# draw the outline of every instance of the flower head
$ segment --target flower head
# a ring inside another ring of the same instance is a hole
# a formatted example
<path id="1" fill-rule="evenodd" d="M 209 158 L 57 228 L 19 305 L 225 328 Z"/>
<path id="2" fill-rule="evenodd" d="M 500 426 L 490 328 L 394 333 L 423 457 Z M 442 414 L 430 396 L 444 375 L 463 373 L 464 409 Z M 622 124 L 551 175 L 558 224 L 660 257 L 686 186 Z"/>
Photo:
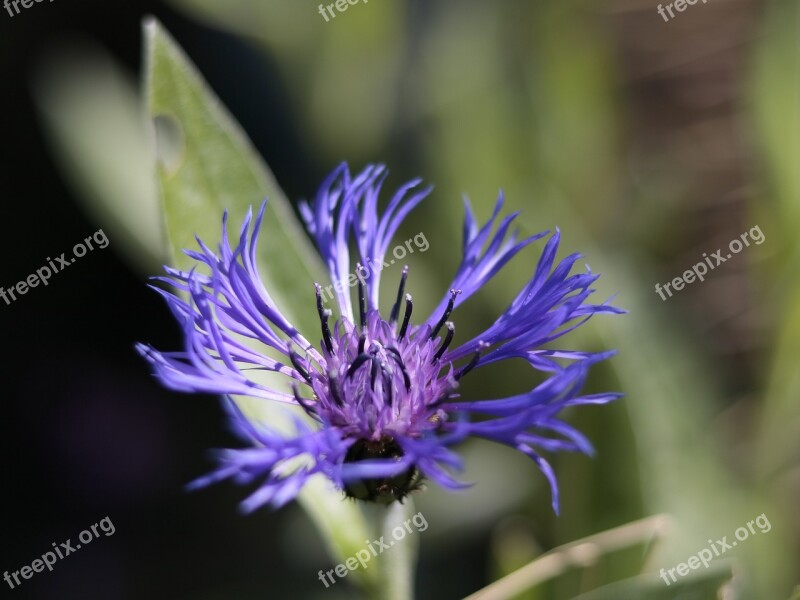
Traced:
<path id="1" fill-rule="evenodd" d="M 278 507 L 294 498 L 310 476 L 321 472 L 350 497 L 385 503 L 401 499 L 425 477 L 447 488 L 464 487 L 451 473 L 461 468 L 461 459 L 449 447 L 472 435 L 509 445 L 532 458 L 551 483 L 554 510 L 558 511 L 558 490 L 554 472 L 538 451 L 593 451 L 586 437 L 558 417 L 564 407 L 605 403 L 620 396 L 612 393 L 580 395 L 589 367 L 614 352 L 596 354 L 543 348 L 596 314 L 624 312 L 607 304 L 588 304 L 595 273 L 570 274 L 578 253 L 555 262 L 560 236 L 558 230 L 549 237 L 534 272 L 502 315 L 482 333 L 458 345 L 454 344 L 456 310 L 523 248 L 548 234 L 543 232 L 521 240 L 510 229 L 517 213 L 498 220 L 503 201 L 501 194 L 490 220 L 479 227 L 467 203 L 462 258 L 455 277 L 428 318 L 416 318 L 412 296 L 407 292 L 408 267 L 399 272 L 397 293 L 388 316 L 378 310 L 381 269 L 392 238 L 406 215 L 430 193 L 415 180 L 399 188 L 381 213 L 377 201 L 387 171 L 381 166 L 370 166 L 354 177 L 343 163 L 323 182 L 313 202 L 301 204 L 301 215 L 327 267 L 336 292 L 339 314 L 337 320 L 323 302 L 324 291 L 318 281 L 314 286 L 321 338 L 319 345 L 311 344 L 284 316 L 261 282 L 255 257 L 266 201 L 254 221 L 248 213 L 235 248 L 227 240 L 227 213 L 223 218 L 223 237 L 216 253 L 198 239 L 200 251 L 186 251 L 206 272 L 166 269 L 167 277 L 160 278 L 185 294 L 185 298 L 158 288 L 184 329 L 184 352 L 160 352 L 141 343 L 136 348 L 152 364 L 163 385 L 178 391 L 250 396 L 300 406 L 311 419 L 296 419 L 294 436 L 249 421 L 229 397 L 228 408 L 236 432 L 253 447 L 222 451 L 218 470 L 194 483 L 196 487 L 227 478 L 259 485 L 243 505 L 248 511 L 267 503 Z M 459 402 L 459 387 L 468 375 L 487 365 L 516 357 L 548 377 L 534 388 L 508 398 Z M 252 377 L 253 370 L 273 371 L 286 377 L 281 389 L 263 385 Z M 357 292 L 352 298 L 348 281 L 352 281 L 349 241 L 355 240 Z M 243 337 L 258 343 L 245 345 Z"/>

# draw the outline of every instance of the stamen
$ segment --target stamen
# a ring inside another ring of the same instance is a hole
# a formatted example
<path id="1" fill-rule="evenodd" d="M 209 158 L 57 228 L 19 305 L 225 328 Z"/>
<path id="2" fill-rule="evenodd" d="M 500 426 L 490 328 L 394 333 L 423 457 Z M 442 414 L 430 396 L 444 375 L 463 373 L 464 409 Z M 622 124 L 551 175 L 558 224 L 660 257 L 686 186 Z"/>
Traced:
<path id="1" fill-rule="evenodd" d="M 411 382 L 410 377 L 406 369 L 404 364 L 401 363 L 400 365 L 404 380 L 404 384 L 406 389 L 406 391 L 410 391 L 411 386 Z"/>
<path id="2" fill-rule="evenodd" d="M 439 360 L 450 344 L 453 338 L 455 328 L 452 322 L 449 321 L 444 324 L 448 331 L 444 340 L 434 357 L 434 360 Z"/>
<path id="3" fill-rule="evenodd" d="M 413 307 L 412 298 L 410 294 L 406 294 L 405 297 L 406 303 L 406 307 L 402 325 L 399 333 L 397 339 L 398 341 L 402 340 L 405 336 L 410 319 Z"/>
<path id="4" fill-rule="evenodd" d="M 366 302 L 363 281 L 359 276 L 358 281 L 359 311 L 361 328 L 364 329 L 366 325 Z M 357 263 L 356 268 L 357 274 L 362 267 L 360 263 Z"/>
<path id="5" fill-rule="evenodd" d="M 324 309 L 321 294 L 321 286 L 315 282 L 315 289 L 318 313 L 320 319 L 323 338 L 324 343 L 329 353 L 333 353 L 332 339 L 331 332 L 328 325 L 328 320 L 332 313 L 329 309 Z"/>
<path id="6" fill-rule="evenodd" d="M 351 379 L 355 371 L 363 365 L 366 361 L 370 359 L 370 356 L 362 352 L 353 362 L 347 370 L 346 377 Z"/>
<path id="7" fill-rule="evenodd" d="M 308 415 L 315 419 L 319 420 L 317 413 L 316 408 L 308 403 L 306 399 L 305 399 L 300 395 L 298 387 L 294 382 L 292 386 L 294 397 L 297 402 L 304 410 Z"/>
<path id="8" fill-rule="evenodd" d="M 392 347 L 387 347 L 386 349 L 390 354 L 400 368 L 403 375 L 405 387 L 408 392 L 411 386 L 410 378 L 403 361 L 400 352 L 396 348 Z"/>
<path id="9" fill-rule="evenodd" d="M 408 271 L 408 266 L 404 266 L 401 276 L 396 301 L 391 310 L 389 322 L 390 326 L 394 326 L 396 324 L 404 292 Z"/>
<path id="10" fill-rule="evenodd" d="M 290 350 L 289 357 L 293 366 L 302 377 L 311 385 L 311 379 L 307 370 L 299 363 L 300 357 L 296 352 Z"/>
<path id="11" fill-rule="evenodd" d="M 454 377 L 456 381 L 460 380 L 461 378 L 473 369 L 476 365 L 480 357 L 482 351 L 491 345 L 485 342 L 479 342 L 479 349 L 475 353 L 469 363 L 457 373 Z"/>
<path id="12" fill-rule="evenodd" d="M 365 344 L 366 340 L 366 333 L 362 332 L 359 337 L 358 348 L 358 352 L 357 354 L 359 355 L 364 353 Z"/>
<path id="13" fill-rule="evenodd" d="M 371 362 L 371 387 L 374 391 L 376 381 L 380 368 L 380 362 L 377 357 L 373 356 Z"/>
<path id="14" fill-rule="evenodd" d="M 393 402 L 393 394 L 392 377 L 392 373 L 390 369 L 384 368 L 382 372 L 385 395 L 386 395 L 386 401 L 388 406 L 392 406 Z M 381 366 L 386 367 L 386 364 Z"/>
<path id="15" fill-rule="evenodd" d="M 450 289 L 451 296 L 443 315 L 432 331 L 429 339 L 434 339 L 443 325 L 444 325 L 452 311 L 454 307 L 455 299 L 461 292 L 461 290 Z"/>
<path id="16" fill-rule="evenodd" d="M 340 407 L 343 407 L 343 402 L 339 392 L 338 385 L 338 380 L 337 376 L 335 372 L 331 371 L 329 374 L 329 388 L 332 396 L 336 405 Z"/>

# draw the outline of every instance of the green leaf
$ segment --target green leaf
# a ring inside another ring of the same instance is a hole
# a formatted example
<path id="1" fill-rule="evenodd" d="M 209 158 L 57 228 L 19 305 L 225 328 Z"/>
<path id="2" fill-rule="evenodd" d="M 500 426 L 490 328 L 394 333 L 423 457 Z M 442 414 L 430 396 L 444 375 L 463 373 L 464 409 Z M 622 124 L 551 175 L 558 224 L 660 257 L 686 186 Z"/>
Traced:
<path id="1" fill-rule="evenodd" d="M 266 196 L 270 198 L 265 220 L 270 232 L 261 239 L 260 256 L 269 267 L 263 274 L 267 286 L 280 292 L 283 307 L 287 313 L 314 305 L 312 281 L 326 278 L 321 263 L 269 169 L 263 163 L 244 133 L 214 95 L 182 51 L 155 20 L 149 20 L 144 25 L 147 47 L 146 81 L 148 112 L 154 123 L 163 204 L 170 244 L 179 266 L 186 267 L 191 262 L 180 250 L 196 246 L 195 235 L 211 240 L 219 238 L 222 212 L 226 209 L 234 216 L 242 216 L 249 206 L 257 207 Z M 316 313 L 312 310 L 303 323 L 296 317 L 294 321 L 309 328 L 317 328 Z"/>
<path id="2" fill-rule="evenodd" d="M 324 282 L 327 277 L 318 258 L 271 173 L 261 160 L 246 137 L 175 42 L 155 19 L 147 19 L 144 24 L 146 51 L 145 77 L 147 113 L 152 120 L 156 138 L 157 166 L 167 233 L 175 264 L 186 268 L 190 262 L 180 249 L 196 247 L 195 234 L 212 246 L 220 239 L 222 210 L 231 212 L 229 234 L 236 235 L 242 217 L 251 205 L 256 209 L 264 197 L 269 198 L 258 256 L 264 282 L 274 300 L 291 322 L 313 340 L 318 328 L 312 281 Z M 336 563 L 362 549 L 370 529 L 358 505 L 346 502 L 328 481 L 318 476 L 300 493 L 299 500 L 323 536 Z M 271 427 L 287 430 L 287 411 L 264 401 L 237 398 L 248 417 L 268 422 Z M 373 591 L 381 573 L 377 567 L 353 571 L 353 579 Z M 287 385 L 279 380 L 274 385 Z"/>

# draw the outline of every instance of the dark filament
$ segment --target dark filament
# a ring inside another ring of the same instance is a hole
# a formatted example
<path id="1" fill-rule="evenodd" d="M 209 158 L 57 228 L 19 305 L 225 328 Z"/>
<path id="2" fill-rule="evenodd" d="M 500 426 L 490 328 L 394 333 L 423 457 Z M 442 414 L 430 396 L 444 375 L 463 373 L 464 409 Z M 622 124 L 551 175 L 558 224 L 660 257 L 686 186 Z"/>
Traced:
<path id="1" fill-rule="evenodd" d="M 377 357 L 373 356 L 371 360 L 371 386 L 374 390 L 378 374 L 381 368 L 380 362 Z"/>
<path id="2" fill-rule="evenodd" d="M 382 376 L 384 381 L 384 388 L 386 396 L 386 399 L 388 406 L 392 406 L 393 402 L 392 379 L 391 378 L 392 373 L 389 368 L 384 368 L 382 372 Z"/>
<path id="3" fill-rule="evenodd" d="M 489 344 L 483 343 L 479 343 L 479 349 L 475 353 L 469 363 L 458 372 L 454 377 L 458 381 L 475 367 L 480 357 L 481 353 L 484 348 L 489 346 Z"/>
<path id="4" fill-rule="evenodd" d="M 430 339 L 435 338 L 441 328 L 446 322 L 454 307 L 455 299 L 461 292 L 461 290 L 450 289 L 450 293 L 451 295 L 444 313 L 432 331 L 430 335 Z"/>
<path id="5" fill-rule="evenodd" d="M 292 364 L 297 371 L 310 385 L 311 379 L 306 369 L 302 367 L 299 361 L 300 359 L 299 355 L 295 352 L 291 351 L 289 355 Z"/>
<path id="6" fill-rule="evenodd" d="M 357 354 L 359 355 L 364 353 L 365 344 L 366 340 L 366 333 L 362 332 L 359 337 L 358 348 L 358 352 Z"/>
<path id="7" fill-rule="evenodd" d="M 406 303 L 406 307 L 402 325 L 397 337 L 398 341 L 402 340 L 405 336 L 407 330 L 411 315 L 413 307 L 412 298 L 410 294 L 406 294 L 405 297 Z"/>
<path id="8" fill-rule="evenodd" d="M 393 370 L 387 363 L 382 361 L 378 355 L 379 347 L 371 347 L 369 354 L 361 352 L 351 364 L 346 373 L 346 378 L 352 378 L 355 372 L 360 368 L 368 361 L 370 361 L 370 387 L 375 390 L 379 374 L 382 381 L 387 404 L 391 407 L 393 401 L 392 380 Z M 406 370 L 399 352 L 396 348 L 388 348 L 384 348 L 400 367 L 402 372 L 406 389 L 410 390 L 410 378 Z"/>
<path id="9" fill-rule="evenodd" d="M 329 388 L 332 396 L 337 406 L 342 407 L 343 403 L 342 399 L 339 393 L 338 385 L 338 381 L 335 372 L 329 372 Z"/>
<path id="10" fill-rule="evenodd" d="M 357 357 L 350 366 L 346 374 L 346 378 L 351 378 L 357 369 L 361 367 L 370 358 L 367 354 L 363 353 L 357 356 Z"/>
<path id="11" fill-rule="evenodd" d="M 396 301 L 391 310 L 389 323 L 392 327 L 396 324 L 404 292 L 408 271 L 408 267 L 406 265 L 402 272 L 397 295 Z"/>
<path id="12" fill-rule="evenodd" d="M 391 354 L 389 355 L 393 358 L 400 368 L 403 375 L 404 381 L 405 386 L 407 391 L 410 390 L 411 384 L 410 378 L 407 371 L 401 356 L 399 352 L 395 347 L 389 347 L 385 349 Z"/>
<path id="13" fill-rule="evenodd" d="M 449 346 L 453 338 L 455 328 L 453 323 L 448 321 L 445 324 L 446 329 L 448 330 L 445 339 L 438 350 L 433 359 L 438 361 Z"/>
<path id="14" fill-rule="evenodd" d="M 359 310 L 360 322 L 362 330 L 366 327 L 366 302 L 363 282 L 361 278 L 357 278 L 358 282 Z M 357 264 L 356 271 L 357 272 L 362 268 L 360 264 Z"/>
<path id="15" fill-rule="evenodd" d="M 319 420 L 317 415 L 316 408 L 308 403 L 309 402 L 300 395 L 298 387 L 296 383 L 292 385 L 294 397 L 297 402 L 305 411 L 308 415 L 318 420 Z"/>

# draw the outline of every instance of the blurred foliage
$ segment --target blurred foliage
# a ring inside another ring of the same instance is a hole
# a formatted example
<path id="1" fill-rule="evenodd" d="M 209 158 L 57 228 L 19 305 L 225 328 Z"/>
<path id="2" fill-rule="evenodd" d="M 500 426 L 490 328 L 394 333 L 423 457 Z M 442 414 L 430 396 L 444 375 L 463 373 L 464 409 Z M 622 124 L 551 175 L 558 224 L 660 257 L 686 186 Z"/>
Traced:
<path id="1" fill-rule="evenodd" d="M 458 543 L 492 539 L 484 572 L 434 579 L 417 593 L 423 598 L 465 594 L 522 566 L 549 548 L 658 512 L 673 516 L 674 528 L 657 546 L 610 553 L 596 567 L 575 568 L 519 596 L 532 599 L 591 598 L 714 598 L 720 583 L 734 573 L 725 598 L 788 598 L 799 571 L 797 495 L 800 491 L 800 380 L 796 363 L 800 352 L 800 245 L 795 234 L 800 222 L 800 62 L 797 2 L 775 0 L 754 13 L 753 36 L 732 47 L 747 54 L 744 95 L 728 118 L 747 131 L 748 156 L 760 169 L 743 175 L 751 182 L 738 222 L 762 225 L 768 241 L 737 258 L 746 268 L 744 284 L 762 290 L 754 308 L 765 324 L 745 361 L 719 350 L 725 342 L 701 322 L 684 295 L 663 302 L 653 291 L 654 283 L 680 273 L 665 259 L 688 239 L 701 170 L 668 172 L 673 150 L 652 132 L 645 149 L 631 142 L 631 130 L 646 121 L 645 100 L 630 93 L 624 72 L 632 68 L 619 49 L 639 31 L 610 25 L 623 17 L 588 0 L 358 3 L 327 23 L 311 4 L 285 0 L 266 2 L 173 0 L 186 14 L 250 40 L 280 71 L 284 87 L 273 92 L 290 98 L 292 127 L 298 131 L 309 161 L 323 172 L 344 158 L 355 168 L 382 159 L 394 170 L 388 184 L 419 175 L 436 185 L 433 197 L 414 212 L 397 239 L 424 231 L 432 246 L 426 256 L 411 256 L 409 286 L 422 313 L 434 307 L 459 261 L 463 193 L 468 193 L 479 218 L 487 217 L 502 185 L 509 210 L 519 210 L 522 234 L 561 226 L 564 254 L 580 249 L 593 269 L 603 273 L 597 294 L 631 311 L 624 317 L 597 319 L 563 343 L 570 348 L 618 347 L 621 353 L 593 375 L 591 389 L 621 389 L 627 398 L 608 409 L 576 411 L 571 417 L 597 445 L 598 457 L 559 456 L 554 460 L 562 488 L 562 517 L 551 515 L 546 484 L 533 466 L 510 451 L 475 442 L 464 448 L 472 490 L 460 496 L 431 488 L 416 501 L 432 525 L 423 542 L 421 572 L 440 555 L 459 555 Z M 474 334 L 496 318 L 532 271 L 538 249 L 530 249 L 458 311 L 459 336 Z M 773 530 L 753 536 L 695 579 L 669 589 L 658 579 L 658 570 L 678 563 L 764 512 Z M 201 205 L 206 212 L 231 207 L 237 226 L 246 207 L 276 185 L 259 167 L 251 173 L 230 172 L 214 157 L 198 170 L 213 173 L 226 183 Z M 520 365 L 499 368 L 464 391 L 470 398 L 514 394 L 531 381 Z M 167 121 L 161 159 L 168 167 L 175 151 L 200 154 L 218 150 L 174 134 Z M 715 222 L 703 232 L 703 250 L 687 249 L 690 259 L 732 237 Z M 661 26 L 650 3 L 613 3 L 620 13 L 641 9 L 652 27 Z M 310 299 L 284 279 L 275 285 L 290 296 L 286 309 L 307 305 Z M 708 315 L 726 298 L 710 280 L 691 290 L 712 290 L 703 301 Z M 680 16 L 685 24 L 696 18 L 727 7 L 709 5 Z M 45 94 L 48 115 L 58 115 L 59 94 Z M 712 277 L 720 282 L 729 273 L 721 268 Z M 702 64 L 704 56 L 692 56 L 687 63 Z M 197 231 L 214 240 L 214 229 Z M 677 24 L 664 25 L 677 37 Z"/>
<path id="2" fill-rule="evenodd" d="M 84 202 L 88 211 L 105 224 L 107 234 L 119 243 L 120 249 L 140 272 L 149 274 L 160 268 L 168 255 L 161 220 L 157 188 L 152 167 L 153 161 L 152 148 L 143 124 L 139 94 L 131 77 L 100 47 L 85 43 L 56 51 L 46 58 L 34 79 L 33 94 L 43 119 L 48 137 L 61 168 Z"/>
<path id="3" fill-rule="evenodd" d="M 751 91 L 754 102 L 754 121 L 762 153 L 763 168 L 767 176 L 768 204 L 752 208 L 755 214 L 767 214 L 773 234 L 771 240 L 777 245 L 780 256 L 763 282 L 773 293 L 771 297 L 772 308 L 780 318 L 774 318 L 774 353 L 766 374 L 767 393 L 765 397 L 758 468 L 765 480 L 773 479 L 775 473 L 797 465 L 800 457 L 800 371 L 797 364 L 800 353 L 800 277 L 800 240 L 796 234 L 800 219 L 800 86 L 797 75 L 800 64 L 800 41 L 797 24 L 800 20 L 800 4 L 793 2 L 774 2 L 766 13 L 763 28 L 763 42 L 754 58 L 755 66 Z"/>

